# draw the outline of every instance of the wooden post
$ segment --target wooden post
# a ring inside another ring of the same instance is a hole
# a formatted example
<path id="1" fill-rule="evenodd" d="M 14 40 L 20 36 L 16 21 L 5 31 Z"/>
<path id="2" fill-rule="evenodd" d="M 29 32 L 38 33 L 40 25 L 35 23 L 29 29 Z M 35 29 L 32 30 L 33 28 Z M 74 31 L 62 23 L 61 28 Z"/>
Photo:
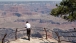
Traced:
<path id="1" fill-rule="evenodd" d="M 61 43 L 59 33 L 57 32 L 54 33 L 57 35 L 58 39 L 58 43 Z"/>
<path id="2" fill-rule="evenodd" d="M 16 28 L 15 35 L 15 40 L 17 40 L 17 29 L 19 28 Z"/>
<path id="3" fill-rule="evenodd" d="M 44 30 L 46 34 L 46 40 L 47 38 L 47 32 L 45 27 Z"/>
<path id="4" fill-rule="evenodd" d="M 76 31 L 76 28 L 74 28 L 74 31 Z"/>
<path id="5" fill-rule="evenodd" d="M 7 34 L 7 32 L 2 39 L 2 43 L 4 43 L 5 38 Z"/>

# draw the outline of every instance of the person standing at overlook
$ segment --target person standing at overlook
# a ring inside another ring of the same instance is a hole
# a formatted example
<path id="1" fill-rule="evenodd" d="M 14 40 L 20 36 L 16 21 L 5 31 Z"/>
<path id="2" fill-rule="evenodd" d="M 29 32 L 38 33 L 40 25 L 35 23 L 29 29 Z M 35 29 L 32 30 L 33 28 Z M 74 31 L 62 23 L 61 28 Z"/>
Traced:
<path id="1" fill-rule="evenodd" d="M 31 31 L 31 25 L 27 20 L 26 22 L 25 27 L 27 30 L 27 34 L 29 42 L 30 41 L 30 37 Z"/>

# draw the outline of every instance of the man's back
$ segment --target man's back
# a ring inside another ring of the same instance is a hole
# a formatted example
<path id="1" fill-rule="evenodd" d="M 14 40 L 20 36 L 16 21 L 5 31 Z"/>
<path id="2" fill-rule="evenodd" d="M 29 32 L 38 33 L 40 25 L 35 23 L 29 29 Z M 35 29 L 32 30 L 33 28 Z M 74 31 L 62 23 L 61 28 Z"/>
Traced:
<path id="1" fill-rule="evenodd" d="M 31 27 L 30 23 L 26 23 L 25 27 L 27 28 L 31 28 Z"/>

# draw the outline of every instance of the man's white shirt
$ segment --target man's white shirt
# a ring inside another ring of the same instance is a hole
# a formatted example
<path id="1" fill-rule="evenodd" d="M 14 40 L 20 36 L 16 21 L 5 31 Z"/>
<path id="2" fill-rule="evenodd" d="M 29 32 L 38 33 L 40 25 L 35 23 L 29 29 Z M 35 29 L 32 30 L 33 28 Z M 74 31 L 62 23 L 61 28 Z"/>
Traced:
<path id="1" fill-rule="evenodd" d="M 30 23 L 26 23 L 25 26 L 27 28 L 31 28 L 31 27 Z"/>

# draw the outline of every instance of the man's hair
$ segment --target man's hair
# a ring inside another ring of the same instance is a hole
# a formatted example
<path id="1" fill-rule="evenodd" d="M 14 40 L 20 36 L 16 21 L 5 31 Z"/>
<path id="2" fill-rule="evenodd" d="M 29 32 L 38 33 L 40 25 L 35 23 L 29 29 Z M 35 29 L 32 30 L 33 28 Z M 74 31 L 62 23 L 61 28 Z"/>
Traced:
<path id="1" fill-rule="evenodd" d="M 26 23 L 29 23 L 27 20 Z"/>

